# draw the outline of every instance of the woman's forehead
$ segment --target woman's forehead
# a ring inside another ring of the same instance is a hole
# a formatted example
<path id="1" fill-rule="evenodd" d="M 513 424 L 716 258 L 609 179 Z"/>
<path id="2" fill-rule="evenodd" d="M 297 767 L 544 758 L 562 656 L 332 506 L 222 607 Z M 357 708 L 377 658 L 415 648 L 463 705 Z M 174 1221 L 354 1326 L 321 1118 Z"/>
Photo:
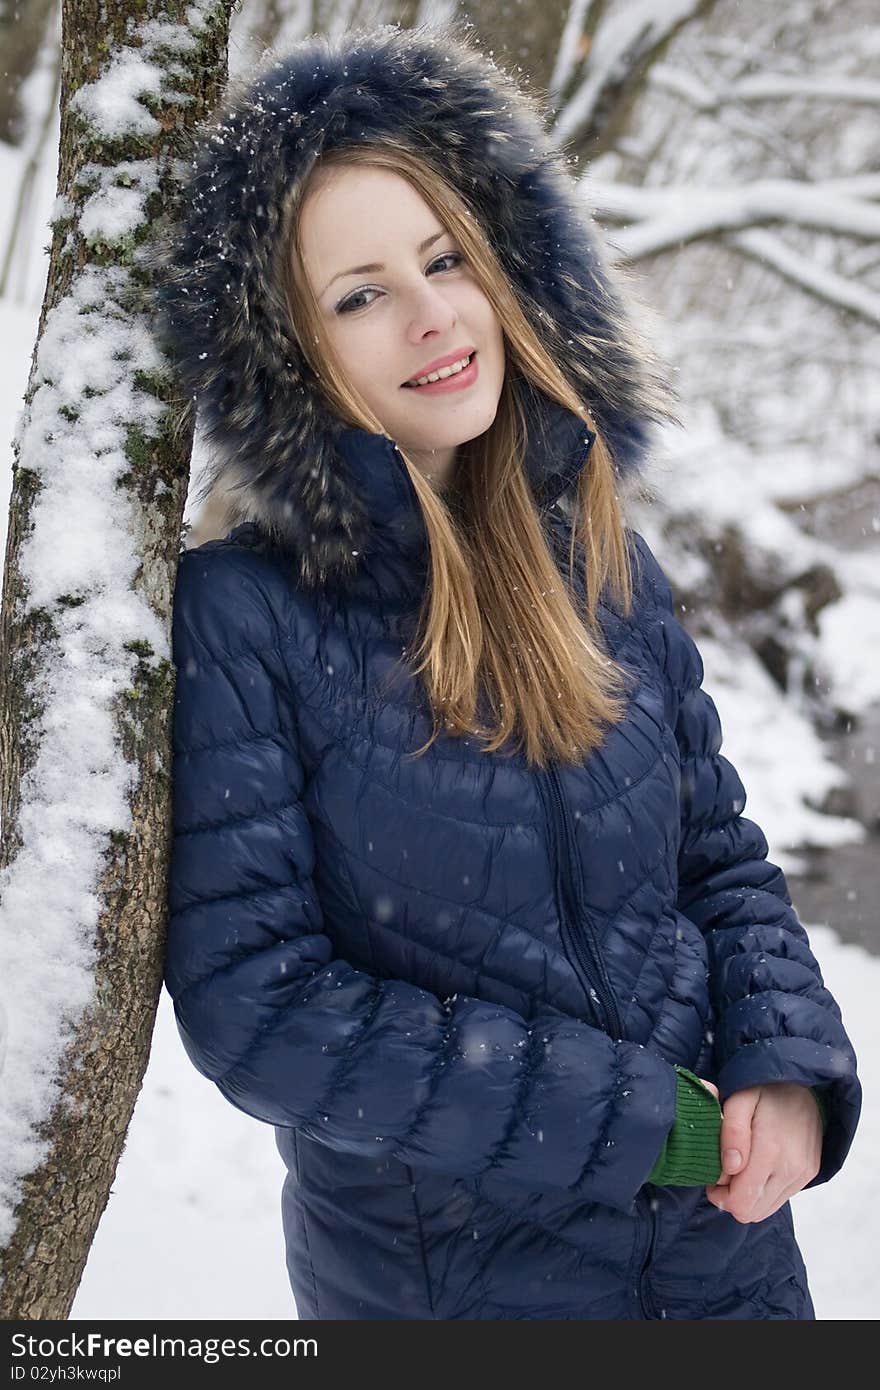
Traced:
<path id="1" fill-rule="evenodd" d="M 369 165 L 347 165 L 325 167 L 315 172 L 305 195 L 303 206 L 303 216 L 311 208 L 313 217 L 318 208 L 337 211 L 345 205 L 367 205 L 373 215 L 380 214 L 390 202 L 396 211 L 429 210 L 424 198 L 408 180 L 392 170 Z"/>
<path id="2" fill-rule="evenodd" d="M 345 169 L 340 173 L 367 176 L 336 181 L 319 188 L 304 203 L 301 217 L 300 242 L 306 264 L 318 285 L 319 294 L 324 292 L 328 278 L 345 271 L 362 272 L 386 263 L 386 259 L 411 254 L 436 233 L 445 229 L 443 222 L 417 191 L 405 180 L 389 172 L 387 178 L 373 179 L 370 174 L 386 175 L 386 171 Z"/>

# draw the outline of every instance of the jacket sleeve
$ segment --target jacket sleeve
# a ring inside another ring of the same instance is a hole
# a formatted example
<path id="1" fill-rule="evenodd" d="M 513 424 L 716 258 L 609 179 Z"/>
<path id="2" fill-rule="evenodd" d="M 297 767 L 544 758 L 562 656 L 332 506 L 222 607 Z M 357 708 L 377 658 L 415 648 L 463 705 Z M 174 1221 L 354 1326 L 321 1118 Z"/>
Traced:
<path id="1" fill-rule="evenodd" d="M 465 1178 L 492 1172 L 528 1187 L 564 1189 L 629 1212 L 675 1118 L 676 1077 L 673 1065 L 638 1043 L 612 1040 L 606 1033 L 544 1005 L 527 1020 L 507 1007 L 458 994 L 444 1000 L 410 982 L 364 972 L 335 956 L 314 885 L 314 843 L 303 801 L 306 778 L 284 650 L 296 637 L 298 607 L 261 556 L 220 542 L 181 556 L 174 600 L 173 826 L 165 981 L 190 1061 L 237 1107 L 266 1123 L 292 1128 L 343 1152 L 388 1155 L 425 1169 Z M 300 659 L 313 655 L 301 631 Z M 287 605 L 289 622 L 277 620 Z"/>
<path id="2" fill-rule="evenodd" d="M 681 835 L 678 862 L 678 909 L 699 927 L 707 941 L 710 989 L 715 1016 L 714 1050 L 721 1101 L 739 1089 L 784 1080 L 823 1089 L 827 1115 L 821 1169 L 809 1187 L 828 1180 L 841 1167 L 854 1135 L 862 1103 L 854 1051 L 842 1023 L 841 1011 L 825 985 L 807 935 L 794 910 L 783 870 L 767 861 L 768 843 L 761 828 L 742 814 L 747 796 L 735 767 L 721 754 L 722 730 L 715 703 L 702 687 L 704 669 L 696 644 L 674 614 L 671 585 L 642 537 L 636 536 L 642 570 L 657 607 L 663 661 L 670 683 L 681 769 Z"/>

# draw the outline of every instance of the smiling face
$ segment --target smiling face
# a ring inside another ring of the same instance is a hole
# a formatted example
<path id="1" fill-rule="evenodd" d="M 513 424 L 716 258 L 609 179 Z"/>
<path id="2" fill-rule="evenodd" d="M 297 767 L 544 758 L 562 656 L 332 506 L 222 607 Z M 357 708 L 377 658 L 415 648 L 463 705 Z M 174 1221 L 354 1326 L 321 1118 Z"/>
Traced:
<path id="1" fill-rule="evenodd" d="M 485 433 L 495 419 L 505 373 L 504 343 L 500 321 L 452 238 L 430 206 L 405 179 L 382 168 L 347 166 L 319 175 L 302 208 L 299 234 L 303 264 L 327 336 L 348 378 L 382 423 L 384 432 L 407 452 L 428 479 L 441 486 L 451 474 L 458 446 Z M 455 362 L 476 352 L 468 369 L 422 389 L 404 384 L 429 371 L 437 360 Z"/>

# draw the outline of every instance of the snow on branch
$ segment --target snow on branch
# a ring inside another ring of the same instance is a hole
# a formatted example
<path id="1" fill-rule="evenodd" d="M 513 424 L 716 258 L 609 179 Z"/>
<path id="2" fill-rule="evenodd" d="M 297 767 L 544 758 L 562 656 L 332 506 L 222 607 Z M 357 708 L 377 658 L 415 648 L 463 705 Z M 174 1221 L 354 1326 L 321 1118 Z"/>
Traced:
<path id="1" fill-rule="evenodd" d="M 732 244 L 744 253 L 773 268 L 786 278 L 835 307 L 852 312 L 865 319 L 880 325 L 880 295 L 866 287 L 818 264 L 814 261 L 789 247 L 779 238 L 764 230 L 751 230 L 731 237 Z"/>
<path id="2" fill-rule="evenodd" d="M 710 112 L 727 105 L 794 98 L 864 105 L 880 105 L 880 83 L 869 80 L 852 78 L 844 74 L 823 76 L 811 75 L 796 76 L 776 73 L 753 74 L 719 86 L 709 86 L 694 74 L 670 64 L 657 63 L 650 69 L 649 80 L 653 86 L 682 97 L 700 111 Z"/>
<path id="3" fill-rule="evenodd" d="M 648 188 L 598 180 L 585 173 L 578 184 L 592 212 L 615 221 L 635 223 L 615 232 L 611 249 L 632 262 L 701 238 L 750 229 L 755 225 L 774 221 L 794 224 L 853 237 L 876 239 L 880 233 L 880 209 L 867 200 L 880 196 L 880 175 L 874 174 L 810 183 L 781 179 L 760 179 L 742 186 L 702 188 L 694 185 Z"/>

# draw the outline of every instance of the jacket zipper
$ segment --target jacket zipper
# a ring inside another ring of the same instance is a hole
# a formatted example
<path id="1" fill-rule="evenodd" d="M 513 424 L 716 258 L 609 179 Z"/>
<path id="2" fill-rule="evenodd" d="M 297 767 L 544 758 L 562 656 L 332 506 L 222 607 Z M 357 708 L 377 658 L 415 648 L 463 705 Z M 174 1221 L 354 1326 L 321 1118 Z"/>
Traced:
<path id="1" fill-rule="evenodd" d="M 566 954 L 588 996 L 598 1005 L 602 1015 L 602 1027 L 617 1039 L 622 1037 L 623 1029 L 615 998 L 596 937 L 586 915 L 579 911 L 582 895 L 582 880 L 576 842 L 558 769 L 551 764 L 547 770 L 547 779 L 554 813 L 551 822 L 557 845 L 557 880 L 560 905 L 561 937 Z"/>
<path id="2" fill-rule="evenodd" d="M 586 914 L 579 911 L 583 896 L 581 866 L 559 770 L 551 764 L 547 770 L 554 815 L 551 822 L 557 844 L 557 879 L 560 902 L 561 936 L 568 958 L 590 998 L 600 1005 L 606 1030 L 616 1039 L 623 1037 L 623 1029 L 615 997 L 597 939 Z M 638 1278 L 637 1293 L 642 1313 L 650 1320 L 658 1317 L 648 1280 L 657 1234 L 657 1223 L 649 1193 L 639 1193 L 636 1199 L 647 1219 L 649 1235 Z M 566 911 L 573 902 L 574 908 L 571 918 L 572 930 Z"/>
<path id="3" fill-rule="evenodd" d="M 649 1236 L 647 1248 L 642 1263 L 638 1280 L 638 1295 L 641 1308 L 645 1318 L 657 1320 L 658 1316 L 648 1281 L 648 1276 L 654 1251 L 657 1231 L 657 1220 L 653 1208 L 653 1199 L 650 1194 L 651 1190 L 650 1185 L 643 1198 L 646 1204 L 645 1211 L 649 1225 Z M 637 1200 L 642 1198 L 641 1192 Z"/>

